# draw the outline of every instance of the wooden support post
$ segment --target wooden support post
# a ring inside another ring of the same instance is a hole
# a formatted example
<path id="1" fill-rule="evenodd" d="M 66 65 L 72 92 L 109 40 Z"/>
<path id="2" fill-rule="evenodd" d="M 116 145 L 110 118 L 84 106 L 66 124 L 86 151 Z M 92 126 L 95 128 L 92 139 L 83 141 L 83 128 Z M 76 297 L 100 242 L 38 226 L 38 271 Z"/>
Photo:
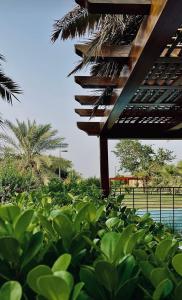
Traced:
<path id="1" fill-rule="evenodd" d="M 108 142 L 107 138 L 101 137 L 100 138 L 100 167 L 101 179 L 101 183 L 102 193 L 104 198 L 108 197 L 110 192 L 109 175 L 109 171 L 108 154 Z"/>

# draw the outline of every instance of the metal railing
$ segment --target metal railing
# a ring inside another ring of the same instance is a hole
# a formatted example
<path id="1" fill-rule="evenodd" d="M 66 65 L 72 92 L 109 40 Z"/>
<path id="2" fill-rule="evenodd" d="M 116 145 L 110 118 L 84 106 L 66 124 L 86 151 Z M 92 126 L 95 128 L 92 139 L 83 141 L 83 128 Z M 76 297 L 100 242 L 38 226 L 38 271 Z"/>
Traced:
<path id="1" fill-rule="evenodd" d="M 112 193 L 115 195 L 124 195 L 123 204 L 130 208 L 137 209 L 137 214 L 142 215 L 146 213 L 150 213 L 152 218 L 156 221 L 167 225 L 172 228 L 173 231 L 178 231 L 182 232 L 182 187 L 132 187 L 122 188 L 112 187 Z"/>

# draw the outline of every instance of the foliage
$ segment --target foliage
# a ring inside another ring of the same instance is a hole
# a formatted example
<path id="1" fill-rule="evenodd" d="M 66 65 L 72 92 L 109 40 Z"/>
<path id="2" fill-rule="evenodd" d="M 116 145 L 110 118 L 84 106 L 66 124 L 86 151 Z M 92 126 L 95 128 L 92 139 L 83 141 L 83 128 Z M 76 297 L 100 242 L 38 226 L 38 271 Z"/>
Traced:
<path id="1" fill-rule="evenodd" d="M 18 194 L 16 193 L 21 193 L 25 191 L 29 192 L 37 187 L 37 183 L 35 178 L 30 171 L 28 172 L 24 172 L 19 170 L 16 164 L 13 159 L 7 158 L 9 159 L 2 160 L 0 163 L 0 202 L 5 202 L 10 201 L 14 195 Z"/>
<path id="2" fill-rule="evenodd" d="M 13 98 L 17 99 L 16 95 L 21 94 L 21 91 L 19 87 L 12 79 L 5 75 L 3 71 L 2 70 L 1 62 L 6 60 L 4 58 L 1 54 L 0 56 L 0 96 L 1 96 L 4 101 L 5 99 L 8 103 L 12 103 L 12 98 Z"/>
<path id="3" fill-rule="evenodd" d="M 14 156 L 19 162 L 21 169 L 25 170 L 29 170 L 35 174 L 41 180 L 39 181 L 48 182 L 47 173 L 52 164 L 51 157 L 45 155 L 45 151 L 53 150 L 59 148 L 64 138 L 57 137 L 57 130 L 53 130 L 50 124 L 41 125 L 36 123 L 36 121 L 21 122 L 18 120 L 16 120 L 16 125 L 9 121 L 6 121 L 7 126 L 11 134 L 3 133 L 0 134 L 0 139 L 3 144 L 4 142 L 4 147 L 1 147 L 2 156 L 4 157 L 5 153 L 9 152 L 9 156 Z"/>
<path id="4" fill-rule="evenodd" d="M 119 160 L 120 165 L 120 169 L 123 170 L 127 171 L 133 174 L 138 172 L 145 171 L 149 175 L 155 167 L 160 167 L 164 166 L 167 162 L 169 162 L 174 159 L 173 152 L 166 149 L 160 148 L 159 149 L 155 151 L 152 145 L 147 145 L 143 144 L 139 141 L 135 140 L 124 140 L 117 143 L 114 151 L 113 151 Z"/>
<path id="5" fill-rule="evenodd" d="M 99 299 L 107 300 L 114 299 L 180 299 L 182 282 L 182 253 L 179 247 L 179 237 L 173 235 L 163 226 L 154 222 L 147 213 L 144 217 L 139 217 L 131 210 L 121 206 L 122 198 L 106 200 L 101 206 L 95 198 L 94 204 L 89 198 L 81 198 L 73 197 L 69 204 L 61 206 L 51 203 L 51 198 L 43 199 L 39 202 L 34 200 L 34 194 L 30 195 L 28 202 L 25 193 L 16 197 L 16 204 L 0 205 L 0 294 L 4 293 L 4 300 L 12 300 L 12 292 L 17 300 L 24 299 L 66 300 Z"/>
<path id="6" fill-rule="evenodd" d="M 60 37 L 62 40 L 71 39 L 87 35 L 88 34 L 89 36 L 87 56 L 86 54 L 81 61 L 71 73 L 71 74 L 81 69 L 89 63 L 91 66 L 91 74 L 95 76 L 104 76 L 108 77 L 119 76 L 123 68 L 123 64 L 119 63 L 115 61 L 103 62 L 98 62 L 97 57 L 99 51 L 103 45 L 123 45 L 130 44 L 135 37 L 138 29 L 140 25 L 143 18 L 140 16 L 116 15 L 112 15 L 90 14 L 86 8 L 83 8 L 77 5 L 61 19 L 55 22 L 52 37 L 52 41 L 54 42 Z M 93 65 L 91 57 L 95 56 L 96 61 Z"/>

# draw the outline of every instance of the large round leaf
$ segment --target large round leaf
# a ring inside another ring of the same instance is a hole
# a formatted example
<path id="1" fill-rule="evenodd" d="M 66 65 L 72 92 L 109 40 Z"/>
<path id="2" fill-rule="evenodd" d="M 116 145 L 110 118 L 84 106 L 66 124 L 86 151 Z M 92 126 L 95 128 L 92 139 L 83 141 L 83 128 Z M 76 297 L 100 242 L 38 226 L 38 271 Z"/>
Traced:
<path id="1" fill-rule="evenodd" d="M 64 271 L 66 271 L 70 264 L 71 260 L 71 255 L 66 253 L 66 254 L 61 255 L 56 261 L 53 266 L 52 269 L 53 272 Z"/>
<path id="2" fill-rule="evenodd" d="M 20 210 L 18 206 L 12 205 L 5 205 L 0 207 L 0 218 L 2 218 L 2 219 L 11 223 L 13 223 L 17 217 L 20 213 Z"/>
<path id="3" fill-rule="evenodd" d="M 62 279 L 56 276 L 50 275 L 46 275 L 48 276 L 43 276 L 38 279 L 38 287 L 42 296 L 49 300 L 68 300 L 69 298 L 70 292 L 71 292 L 66 282 Z"/>
<path id="4" fill-rule="evenodd" d="M 110 263 L 105 261 L 101 261 L 96 264 L 95 269 L 96 275 L 98 282 L 104 286 L 109 292 L 113 292 L 117 287 L 118 283 L 118 276 L 116 268 Z"/>
<path id="5" fill-rule="evenodd" d="M 167 279 L 164 280 L 159 284 L 154 292 L 153 296 L 153 300 L 159 300 L 164 299 L 170 295 L 173 289 L 173 284 L 171 280 Z"/>
<path id="6" fill-rule="evenodd" d="M 18 262 L 20 250 L 20 246 L 18 241 L 15 238 L 7 236 L 8 237 L 4 237 L 0 238 L 0 254 L 5 260 L 16 263 L 17 262 Z"/>
<path id="7" fill-rule="evenodd" d="M 109 232 L 104 235 L 101 241 L 101 249 L 104 254 L 105 254 L 108 259 L 108 261 L 112 263 L 116 261 L 117 260 L 122 257 L 122 253 L 120 249 L 121 235 L 120 233 L 113 232 Z"/>
<path id="8" fill-rule="evenodd" d="M 172 264 L 176 272 L 181 276 L 182 276 L 182 253 L 175 255 L 172 260 Z"/>
<path id="9" fill-rule="evenodd" d="M 22 288 L 20 284 L 18 282 L 14 281 L 11 281 L 7 282 L 1 287 L 0 292 L 0 299 L 3 300 L 20 300 L 22 296 Z"/>
<path id="10" fill-rule="evenodd" d="M 29 272 L 27 278 L 27 282 L 31 289 L 37 293 L 38 295 L 40 291 L 39 290 L 37 283 L 38 278 L 42 277 L 40 276 L 52 275 L 52 271 L 51 270 L 48 266 L 44 265 L 40 265 L 36 267 Z"/>
<path id="11" fill-rule="evenodd" d="M 29 243 L 29 247 L 27 251 L 23 254 L 22 259 L 21 257 L 22 263 L 21 268 L 24 268 L 32 259 L 36 257 L 37 254 L 40 250 L 42 246 L 43 240 L 43 234 L 41 232 L 37 232 L 32 236 L 30 241 Z"/>
<path id="12" fill-rule="evenodd" d="M 89 267 L 82 267 L 80 273 L 80 280 L 84 282 L 85 286 L 84 286 L 89 296 L 96 300 L 105 300 L 107 296 L 106 296 L 104 288 L 101 286 L 96 277 L 96 275 L 93 269 Z"/>
<path id="13" fill-rule="evenodd" d="M 14 224 L 14 226 L 15 234 L 18 239 L 22 237 L 22 236 L 25 232 L 31 222 L 34 212 L 34 210 L 27 210 L 25 211 L 19 215 Z"/>
<path id="14" fill-rule="evenodd" d="M 167 239 L 162 241 L 157 245 L 157 247 L 155 253 L 155 255 L 158 260 L 163 262 L 164 261 L 167 259 L 171 249 L 173 245 L 173 241 L 169 239 Z"/>

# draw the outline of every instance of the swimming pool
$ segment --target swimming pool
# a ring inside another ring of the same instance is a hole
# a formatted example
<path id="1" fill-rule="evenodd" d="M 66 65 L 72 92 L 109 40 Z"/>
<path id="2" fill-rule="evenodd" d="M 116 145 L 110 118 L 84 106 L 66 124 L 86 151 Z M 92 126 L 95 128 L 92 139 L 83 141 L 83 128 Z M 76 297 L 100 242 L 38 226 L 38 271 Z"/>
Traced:
<path id="1" fill-rule="evenodd" d="M 167 225 L 172 228 L 173 228 L 174 225 L 174 230 L 176 230 L 180 232 L 182 232 L 182 208 L 174 209 L 174 211 L 171 209 L 163 209 L 162 208 L 161 213 L 159 209 L 149 209 L 148 211 L 153 219 L 157 222 L 160 222 Z M 148 212 L 146 209 L 140 209 L 138 210 L 137 211 L 137 215 L 141 216 Z"/>

